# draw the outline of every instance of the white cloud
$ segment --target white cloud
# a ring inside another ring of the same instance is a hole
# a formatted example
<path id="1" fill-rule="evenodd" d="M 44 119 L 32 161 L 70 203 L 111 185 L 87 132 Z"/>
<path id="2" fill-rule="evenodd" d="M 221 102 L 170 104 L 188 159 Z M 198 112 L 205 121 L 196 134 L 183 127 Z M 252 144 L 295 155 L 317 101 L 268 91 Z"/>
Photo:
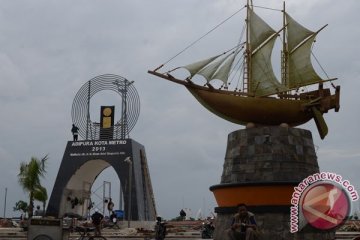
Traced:
<path id="1" fill-rule="evenodd" d="M 13 61 L 9 55 L 0 52 L 0 75 L 2 80 L 0 82 L 0 99 L 8 100 L 7 99 L 15 100 L 21 97 L 26 94 L 29 88 L 25 77 L 21 72 L 19 66 L 15 63 Z"/>

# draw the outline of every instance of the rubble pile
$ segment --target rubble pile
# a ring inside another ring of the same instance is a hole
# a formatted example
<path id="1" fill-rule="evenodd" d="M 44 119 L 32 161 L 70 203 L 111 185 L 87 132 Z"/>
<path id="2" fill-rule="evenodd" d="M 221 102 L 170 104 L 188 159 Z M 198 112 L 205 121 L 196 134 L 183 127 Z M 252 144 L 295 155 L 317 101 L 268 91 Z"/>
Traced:
<path id="1" fill-rule="evenodd" d="M 13 225 L 13 224 L 12 220 L 8 219 L 0 219 L 0 227 L 5 228 L 15 227 Z"/>

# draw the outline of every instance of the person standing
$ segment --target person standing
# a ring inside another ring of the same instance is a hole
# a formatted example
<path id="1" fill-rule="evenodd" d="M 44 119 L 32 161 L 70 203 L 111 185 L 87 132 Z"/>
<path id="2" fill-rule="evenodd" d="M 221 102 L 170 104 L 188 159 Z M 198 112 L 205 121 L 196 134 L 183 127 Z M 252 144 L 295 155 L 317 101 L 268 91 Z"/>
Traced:
<path id="1" fill-rule="evenodd" d="M 166 226 L 165 222 L 163 222 L 161 217 L 159 215 L 156 219 L 155 230 L 155 240 L 164 240 L 166 235 Z"/>
<path id="2" fill-rule="evenodd" d="M 76 124 L 72 124 L 72 128 L 71 131 L 73 135 L 73 141 L 77 141 L 78 139 L 78 132 L 79 128 L 76 126 L 74 125 Z"/>
<path id="3" fill-rule="evenodd" d="M 98 209 L 95 209 L 95 213 L 91 215 L 92 222 L 95 228 L 95 236 L 101 236 L 101 225 L 104 218 L 104 217 L 101 213 L 100 214 Z"/>
<path id="4" fill-rule="evenodd" d="M 183 222 L 186 218 L 186 213 L 183 208 L 182 210 L 181 208 L 180 214 L 179 212 L 180 216 L 180 218 Z"/>
<path id="5" fill-rule="evenodd" d="M 114 206 L 114 203 L 112 202 L 112 198 L 109 198 L 109 201 L 107 205 L 107 208 L 109 212 L 109 216 L 112 214 Z"/>

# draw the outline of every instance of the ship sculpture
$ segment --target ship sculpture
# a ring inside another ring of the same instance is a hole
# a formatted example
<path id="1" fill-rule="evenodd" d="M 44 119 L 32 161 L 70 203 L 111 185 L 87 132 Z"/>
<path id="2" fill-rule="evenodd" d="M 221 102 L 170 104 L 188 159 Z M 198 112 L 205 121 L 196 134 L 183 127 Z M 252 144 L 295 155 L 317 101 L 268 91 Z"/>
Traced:
<path id="1" fill-rule="evenodd" d="M 327 134 L 329 129 L 322 115 L 332 109 L 339 111 L 340 86 L 335 86 L 332 81 L 338 78 L 321 78 L 314 68 L 311 61 L 313 44 L 317 35 L 326 25 L 315 32 L 309 30 L 298 23 L 285 11 L 285 2 L 282 9 L 283 15 L 283 27 L 277 32 L 255 13 L 253 3 L 248 1 L 244 8 L 246 12 L 244 40 L 231 49 L 213 57 L 164 72 L 159 72 L 163 65 L 153 70 L 148 71 L 149 73 L 162 78 L 185 86 L 198 101 L 211 112 L 231 122 L 243 125 L 251 123 L 260 126 L 278 125 L 285 124 L 292 127 L 300 125 L 314 119 L 322 140 Z M 281 60 L 281 80 L 279 81 L 274 73 L 271 61 L 274 44 L 279 37 L 282 41 Z M 182 79 L 175 77 L 179 68 L 187 69 L 190 75 Z M 201 75 L 206 80 L 204 84 L 198 84 L 192 78 L 197 75 Z M 239 87 L 230 86 L 236 76 L 242 80 Z M 221 86 L 215 87 L 214 82 L 221 80 Z"/>

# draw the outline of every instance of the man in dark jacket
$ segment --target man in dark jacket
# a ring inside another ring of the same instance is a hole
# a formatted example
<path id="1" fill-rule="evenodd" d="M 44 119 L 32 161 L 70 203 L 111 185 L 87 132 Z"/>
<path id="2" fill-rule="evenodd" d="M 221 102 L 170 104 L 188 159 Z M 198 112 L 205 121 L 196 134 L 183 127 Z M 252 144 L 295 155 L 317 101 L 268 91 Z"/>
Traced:
<path id="1" fill-rule="evenodd" d="M 99 213 L 98 209 L 95 209 L 95 213 L 91 215 L 92 222 L 95 227 L 95 234 L 96 236 L 100 236 L 101 234 L 101 224 L 103 220 L 104 216 L 100 213 Z"/>
<path id="2" fill-rule="evenodd" d="M 226 231 L 229 240 L 253 240 L 257 239 L 257 226 L 254 215 L 253 213 L 247 211 L 247 208 L 245 204 L 239 204 L 238 207 L 238 213 L 235 214 L 232 221 L 231 228 L 227 230 Z"/>
<path id="3" fill-rule="evenodd" d="M 76 124 L 72 124 L 72 128 L 71 131 L 73 135 L 73 141 L 77 141 L 78 139 L 78 132 L 79 128 L 76 126 L 74 125 Z"/>

